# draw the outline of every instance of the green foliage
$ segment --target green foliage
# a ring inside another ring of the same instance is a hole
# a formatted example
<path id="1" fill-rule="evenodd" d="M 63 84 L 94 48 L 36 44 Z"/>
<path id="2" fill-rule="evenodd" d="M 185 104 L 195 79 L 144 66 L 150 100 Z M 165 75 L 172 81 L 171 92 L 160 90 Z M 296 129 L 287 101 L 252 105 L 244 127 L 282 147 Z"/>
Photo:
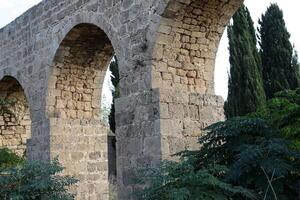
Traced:
<path id="1" fill-rule="evenodd" d="M 272 178 L 272 185 L 279 199 L 296 199 L 297 192 L 296 183 L 300 176 L 300 152 L 300 88 L 293 91 L 283 91 L 275 94 L 275 97 L 262 106 L 255 112 L 243 118 L 238 118 L 230 119 L 225 122 L 217 123 L 207 128 L 209 134 L 200 139 L 200 143 L 204 144 L 204 148 L 199 153 L 199 163 L 208 163 L 213 162 L 230 166 L 230 172 L 226 178 L 232 183 L 256 190 L 258 194 L 265 195 L 270 199 L 273 197 L 267 177 Z"/>
<path id="2" fill-rule="evenodd" d="M 74 199 L 74 195 L 67 192 L 69 187 L 78 181 L 72 177 L 59 175 L 62 171 L 63 167 L 59 164 L 57 158 L 49 164 L 38 162 L 34 162 L 26 161 L 21 165 L 4 168 L 0 170 L 0 199 L 7 200 L 70 200 Z"/>
<path id="3" fill-rule="evenodd" d="M 275 93 L 287 89 L 294 89 L 299 87 L 299 81 L 298 77 L 299 73 L 299 67 L 298 62 L 294 59 L 298 59 L 296 55 L 293 56 L 293 48 L 290 41 L 290 35 L 286 28 L 284 19 L 283 18 L 283 13 L 280 9 L 277 4 L 271 4 L 259 22 L 260 26 L 259 33 L 260 31 L 260 42 L 263 72 L 264 87 L 266 93 L 267 99 L 273 98 Z"/>
<path id="4" fill-rule="evenodd" d="M 24 161 L 25 160 L 21 157 L 12 152 L 11 150 L 4 148 L 5 149 L 0 149 L 0 170 L 6 168 L 19 165 L 23 163 Z"/>
<path id="5" fill-rule="evenodd" d="M 242 6 L 233 17 L 233 24 L 228 27 L 229 48 L 230 54 L 230 66 L 229 89 L 228 98 L 225 104 L 225 113 L 227 118 L 238 116 L 243 116 L 256 110 L 257 108 L 265 103 L 265 95 L 263 85 L 262 76 L 261 61 L 259 53 L 256 46 L 257 41 L 253 24 L 249 11 L 245 6 Z"/>
<path id="6" fill-rule="evenodd" d="M 298 81 L 300 80 L 300 64 L 298 58 L 298 52 L 294 49 L 292 60 L 292 68 L 296 70 Z M 300 83 L 299 84 L 300 86 Z"/>
<path id="7" fill-rule="evenodd" d="M 278 135 L 288 140 L 292 143 L 292 147 L 300 151 L 300 88 L 292 91 L 287 90 L 275 94 L 275 98 L 268 101 L 267 104 L 258 109 L 258 111 L 248 116 L 252 117 L 258 117 L 266 120 L 270 126 L 276 130 Z"/>
<path id="8" fill-rule="evenodd" d="M 143 184 L 148 184 L 148 186 L 142 191 L 136 194 L 139 199 L 148 200 L 222 200 L 239 197 L 243 198 L 256 199 L 254 194 L 252 192 L 241 187 L 236 187 L 224 182 L 222 178 L 227 171 L 226 167 L 218 165 L 210 165 L 205 168 L 195 170 L 194 163 L 195 159 L 191 156 L 187 157 L 182 157 L 181 162 L 164 161 L 159 168 L 152 168 L 144 170 L 141 174 L 142 175 L 138 183 Z"/>
<path id="9" fill-rule="evenodd" d="M 252 118 L 247 117 L 243 118 L 236 118 L 214 124 L 207 128 L 208 134 L 200 139 L 200 143 L 204 145 L 197 155 L 199 160 L 198 165 L 213 162 L 229 166 L 229 171 L 225 178 L 232 184 L 255 190 L 262 200 L 265 194 L 267 199 L 274 199 L 273 195 L 271 192 L 267 177 L 272 179 L 272 185 L 279 199 L 291 199 L 296 198 L 297 193 L 296 182 L 299 178 L 300 173 L 299 168 L 300 154 L 289 147 L 291 142 L 283 138 L 278 134 L 278 130 L 274 129 L 264 120 L 257 118 Z"/>

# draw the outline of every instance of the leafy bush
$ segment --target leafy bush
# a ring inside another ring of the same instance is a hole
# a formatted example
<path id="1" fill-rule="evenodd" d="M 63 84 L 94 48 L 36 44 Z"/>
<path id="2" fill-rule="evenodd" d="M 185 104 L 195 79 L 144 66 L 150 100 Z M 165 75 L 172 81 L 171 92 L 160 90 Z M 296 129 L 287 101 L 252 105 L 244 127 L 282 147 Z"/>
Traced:
<path id="1" fill-rule="evenodd" d="M 227 182 L 247 188 L 255 190 L 261 199 L 276 199 L 275 196 L 279 199 L 295 199 L 297 194 L 296 182 L 299 178 L 300 171 L 299 166 L 300 156 L 299 152 L 290 148 L 290 141 L 278 136 L 277 131 L 269 126 L 265 120 L 253 118 L 237 118 L 217 123 L 207 128 L 208 134 L 200 139 L 200 143 L 204 145 L 202 149 L 197 153 L 198 161 L 197 166 L 206 165 L 213 162 L 228 166 L 229 170 L 225 177 Z"/>
<path id="2" fill-rule="evenodd" d="M 72 177 L 59 175 L 62 172 L 63 168 L 59 163 L 57 159 L 56 159 L 50 163 L 46 163 L 26 161 L 21 165 L 14 166 L 6 168 L 2 168 L 0 171 L 0 199 L 7 200 L 29 200 L 33 199 L 38 200 L 70 200 L 74 199 L 74 194 L 70 194 L 68 191 L 69 186 L 74 184 L 78 181 Z"/>
<path id="3" fill-rule="evenodd" d="M 158 170 L 152 169 L 148 169 L 142 174 L 141 183 L 146 184 L 145 188 L 139 195 L 145 199 L 169 199 L 192 200 L 196 199 L 207 200 L 224 200 L 233 199 L 237 200 L 254 199 L 273 200 L 277 199 L 284 200 L 292 200 L 297 199 L 297 181 L 300 180 L 300 154 L 299 150 L 300 112 L 300 89 L 293 91 L 286 91 L 277 94 L 275 99 L 270 100 L 267 104 L 248 116 L 240 118 L 235 118 L 213 124 L 206 129 L 208 134 L 198 140 L 202 147 L 199 151 L 188 151 L 177 153 L 181 158 L 180 162 L 169 162 L 165 161 Z"/>
<path id="4" fill-rule="evenodd" d="M 153 168 L 142 171 L 141 178 L 138 178 L 140 184 L 149 184 L 142 191 L 135 194 L 139 199 L 148 200 L 212 200 L 235 199 L 240 196 L 243 199 L 249 198 L 250 199 L 256 199 L 255 195 L 249 190 L 240 187 L 236 187 L 224 182 L 223 178 L 228 169 L 224 166 L 218 165 L 211 165 L 201 169 L 195 170 L 194 163 L 191 155 L 187 158 L 182 157 L 181 162 L 164 161 L 159 168 Z"/>
<path id="5" fill-rule="evenodd" d="M 0 170 L 4 168 L 15 166 L 19 165 L 24 162 L 24 159 L 21 157 L 17 155 L 10 150 L 6 148 L 2 148 L 4 149 L 0 149 Z"/>
<path id="6" fill-rule="evenodd" d="M 258 117 L 266 120 L 271 127 L 277 130 L 277 134 L 279 134 L 279 136 L 289 140 L 292 142 L 293 148 L 300 150 L 300 88 L 292 91 L 286 90 L 288 91 L 283 91 L 275 94 L 275 98 L 271 99 L 266 105 L 258 109 L 258 111 L 248 116 L 251 117 Z"/>

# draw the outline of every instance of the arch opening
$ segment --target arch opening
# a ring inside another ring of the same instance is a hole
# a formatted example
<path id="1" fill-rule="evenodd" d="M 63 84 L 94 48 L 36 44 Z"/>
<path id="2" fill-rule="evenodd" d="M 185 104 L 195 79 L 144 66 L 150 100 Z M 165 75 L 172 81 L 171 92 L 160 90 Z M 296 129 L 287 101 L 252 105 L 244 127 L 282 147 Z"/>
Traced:
<path id="1" fill-rule="evenodd" d="M 19 82 L 14 78 L 10 76 L 5 76 L 0 82 L 0 99 L 1 103 L 0 120 L 0 148 L 7 148 L 11 150 L 21 156 L 26 156 L 26 147 L 27 141 L 31 136 L 31 120 L 29 106 L 25 94 L 24 90 Z"/>
<path id="2" fill-rule="evenodd" d="M 60 45 L 55 57 L 53 67 L 53 75 L 49 86 L 50 88 L 50 98 L 48 102 L 48 115 L 51 117 L 55 117 L 67 119 L 100 119 L 102 86 L 107 69 L 108 66 L 114 54 L 114 50 L 110 41 L 104 32 L 96 26 L 89 24 L 81 24 L 74 27 L 67 35 Z"/>
<path id="3" fill-rule="evenodd" d="M 114 55 L 114 49 L 106 33 L 97 26 L 92 24 L 84 23 L 72 28 L 62 41 L 55 55 L 52 67 L 52 76 L 50 77 L 48 85 L 47 114 L 50 121 L 50 151 L 51 157 L 59 156 L 60 161 L 66 169 L 65 173 L 73 175 L 81 180 L 75 192 L 78 199 L 109 199 L 109 175 L 115 173 L 112 159 L 116 159 L 115 152 L 110 150 L 111 140 L 111 136 L 109 133 L 109 126 L 103 121 L 102 98 L 102 93 L 104 85 L 104 80 L 107 73 L 108 67 Z"/>

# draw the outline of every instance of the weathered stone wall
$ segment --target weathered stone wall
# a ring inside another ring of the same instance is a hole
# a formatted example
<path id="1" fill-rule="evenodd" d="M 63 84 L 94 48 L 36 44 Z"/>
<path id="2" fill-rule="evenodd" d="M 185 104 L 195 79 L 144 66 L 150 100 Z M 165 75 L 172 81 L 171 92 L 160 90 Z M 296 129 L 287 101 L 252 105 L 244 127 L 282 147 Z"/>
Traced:
<path id="1" fill-rule="evenodd" d="M 137 169 L 145 167 L 153 167 L 161 162 L 161 143 L 160 128 L 159 105 L 159 94 L 157 89 L 150 92 L 139 93 L 126 97 L 120 98 L 116 100 L 116 113 L 115 113 L 117 128 L 116 134 L 117 142 L 117 172 L 119 199 L 130 199 L 129 196 L 133 190 L 139 188 L 139 186 L 132 183 L 132 179 L 137 173 Z"/>
<path id="2" fill-rule="evenodd" d="M 172 155 L 182 150 L 188 150 L 197 149 L 200 147 L 197 142 L 199 137 L 203 136 L 204 132 L 202 131 L 205 127 L 223 119 L 224 119 L 223 108 L 223 98 L 212 95 L 194 93 L 170 91 L 168 90 L 160 90 L 160 108 L 161 114 L 160 119 L 161 141 L 162 154 L 164 158 L 168 158 Z"/>
<path id="3" fill-rule="evenodd" d="M 21 156 L 25 155 L 27 139 L 29 139 L 31 134 L 31 123 L 29 109 L 25 95 L 21 85 L 12 77 L 6 77 L 0 81 L 0 98 L 5 101 L 3 106 L 1 104 L 0 119 L 0 148 L 7 148 L 12 150 Z"/>
<path id="4" fill-rule="evenodd" d="M 78 163 L 75 157 L 69 157 L 76 150 L 68 147 L 67 142 L 73 143 L 70 133 L 78 131 L 75 138 L 83 137 L 83 128 L 91 127 L 91 135 L 96 134 L 92 127 L 98 127 L 97 135 L 105 134 L 98 125 L 91 122 L 98 121 L 103 74 L 113 53 L 117 55 L 120 71 L 120 98 L 116 101 L 117 143 L 117 162 L 119 199 L 129 199 L 128 194 L 140 186 L 133 185 L 130 180 L 139 168 L 156 165 L 164 158 L 168 158 L 169 154 L 187 148 L 195 148 L 195 136 L 203 134 L 197 129 L 222 118 L 220 98 L 213 95 L 213 77 L 215 54 L 217 50 L 220 37 L 226 24 L 243 0 L 73 0 L 45 0 L 25 13 L 0 31 L 0 77 L 8 75 L 15 77 L 21 84 L 27 97 L 31 113 L 32 127 L 32 136 L 27 145 L 29 159 L 47 160 L 59 152 L 55 143 L 65 146 L 63 161 L 67 166 L 67 171 L 87 177 L 95 172 L 89 172 L 87 167 L 90 159 L 87 155 L 96 151 L 104 152 L 104 144 L 99 150 L 95 140 L 92 145 L 96 149 L 90 149 Z M 87 190 L 87 185 L 96 189 L 88 192 L 91 199 L 101 199 L 99 192 L 105 196 L 106 182 L 103 191 L 96 185 L 105 179 L 100 178 L 96 181 L 83 181 L 79 186 L 78 192 Z M 64 130 L 71 125 L 79 129 Z M 65 138 L 63 142 L 58 140 L 58 135 Z M 79 195 L 78 198 L 84 199 L 89 197 Z M 83 120 L 91 123 L 83 125 Z M 86 150 L 79 149 L 82 154 Z M 104 171 L 99 170 L 99 175 Z M 173 127 L 179 127 L 175 131 Z"/>

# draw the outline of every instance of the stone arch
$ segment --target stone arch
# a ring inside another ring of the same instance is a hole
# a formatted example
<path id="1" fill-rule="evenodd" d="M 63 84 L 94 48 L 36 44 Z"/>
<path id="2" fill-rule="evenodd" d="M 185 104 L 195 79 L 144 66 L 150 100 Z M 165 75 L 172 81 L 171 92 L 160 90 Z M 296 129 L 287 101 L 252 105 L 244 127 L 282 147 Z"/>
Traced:
<path id="1" fill-rule="evenodd" d="M 243 0 L 234 0 L 226 1 L 214 0 L 210 1 L 204 0 L 190 0 L 186 1 L 176 0 L 169 0 L 164 11 L 161 15 L 160 25 L 157 31 L 153 56 L 154 61 L 152 74 L 153 78 L 152 85 L 153 88 L 170 88 L 176 90 L 182 90 L 204 94 L 214 94 L 214 83 L 213 79 L 215 59 L 221 37 L 227 24 L 237 9 L 243 2 Z"/>
<path id="2" fill-rule="evenodd" d="M 0 96 L 1 100 L 0 123 L 0 148 L 4 147 L 9 149 L 21 156 L 26 156 L 26 149 L 27 141 L 31 136 L 31 121 L 30 110 L 26 95 L 23 88 L 17 79 L 11 76 L 4 76 L 0 82 Z"/>
<path id="3" fill-rule="evenodd" d="M 113 47 L 110 41 L 106 35 L 101 29 L 94 25 L 83 23 L 75 26 L 66 36 L 60 45 L 54 58 L 52 75 L 49 81 L 48 89 L 49 96 L 47 102 L 47 113 L 49 117 L 53 117 L 75 119 L 99 119 L 101 100 L 102 85 L 108 65 L 114 53 Z"/>
<path id="4" fill-rule="evenodd" d="M 101 97 L 104 78 L 109 64 L 114 54 L 114 49 L 112 44 L 106 33 L 102 29 L 95 25 L 90 23 L 79 23 L 70 30 L 60 44 L 56 52 L 51 68 L 51 75 L 48 82 L 48 95 L 46 103 L 46 112 L 49 119 L 50 137 L 50 157 L 59 156 L 60 161 L 66 168 L 65 173 L 74 175 L 81 180 L 76 191 L 77 199 L 108 199 L 108 156 L 107 139 L 108 128 L 101 122 Z"/>
<path id="5" fill-rule="evenodd" d="M 216 55 L 221 37 L 227 24 L 237 9 L 243 2 L 243 0 L 231 0 L 227 1 L 215 0 L 171 0 L 161 4 L 162 10 L 159 22 L 156 33 L 152 55 L 152 89 L 158 88 L 160 96 L 159 104 L 160 108 L 160 123 L 161 141 L 163 152 L 163 157 L 173 154 L 181 150 L 197 148 L 197 137 L 202 135 L 201 129 L 212 123 L 223 119 L 223 98 L 214 95 L 214 68 Z"/>
<path id="6" fill-rule="evenodd" d="M 119 40 L 117 39 L 117 35 L 110 22 L 104 17 L 99 17 L 99 13 L 92 12 L 86 11 L 81 11 L 75 14 L 64 18 L 59 23 L 54 26 L 49 28 L 45 34 L 45 36 L 51 43 L 51 47 L 49 50 L 49 56 L 47 56 L 47 61 L 49 64 L 51 66 L 55 57 L 60 46 L 63 41 L 73 28 L 81 24 L 88 24 L 96 26 L 101 28 L 101 29 L 106 35 L 109 39 L 111 43 L 114 48 L 115 53 L 119 61 L 121 58 L 121 48 L 119 48 L 120 44 Z"/>

